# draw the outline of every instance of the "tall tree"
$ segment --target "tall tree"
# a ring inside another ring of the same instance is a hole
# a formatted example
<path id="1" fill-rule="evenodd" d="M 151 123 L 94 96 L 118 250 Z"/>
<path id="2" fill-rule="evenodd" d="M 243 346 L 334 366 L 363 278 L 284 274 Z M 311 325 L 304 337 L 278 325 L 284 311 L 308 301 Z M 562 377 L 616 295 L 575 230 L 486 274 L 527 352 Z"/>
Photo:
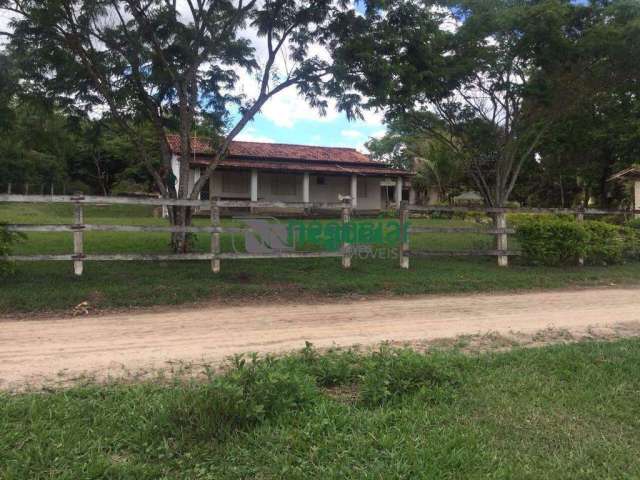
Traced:
<path id="1" fill-rule="evenodd" d="M 554 83 L 561 96 L 575 98 L 572 106 L 559 112 L 560 120 L 555 128 L 546 133 L 540 152 L 542 156 L 541 165 L 547 169 L 560 171 L 564 177 L 571 176 L 578 179 L 583 192 L 581 200 L 587 202 L 591 198 L 599 203 L 601 207 L 608 208 L 611 198 L 622 191 L 607 181 L 611 174 L 637 162 L 640 157 L 640 50 L 640 3 L 636 1 L 620 0 L 615 2 L 595 1 L 586 6 L 577 7 L 572 25 L 572 54 L 565 69 Z"/>
<path id="2" fill-rule="evenodd" d="M 158 190 L 167 198 L 195 199 L 226 152 L 232 140 L 257 113 L 270 98 L 289 87 L 295 87 L 313 105 L 322 110 L 326 107 L 322 80 L 330 74 L 330 64 L 312 53 L 309 47 L 320 39 L 337 7 L 329 0 L 187 0 L 183 2 L 167 0 L 0 0 L 0 8 L 15 16 L 10 34 L 12 49 L 24 59 L 23 68 L 29 72 L 29 81 L 35 87 L 66 101 L 68 105 L 94 110 L 107 108 L 111 117 L 136 146 L 138 155 L 152 176 Z M 217 143 L 211 164 L 206 168 L 193 188 L 189 189 L 190 138 L 196 117 L 204 117 L 221 129 L 226 122 L 232 122 Z M 172 120 L 176 118 L 181 140 L 180 179 L 176 187 L 171 172 L 171 155 L 165 134 Z M 153 154 L 137 134 L 139 123 L 148 122 L 154 129 L 160 165 L 153 162 Z M 258 80 L 258 92 L 251 98 L 238 92 L 239 71 L 244 69 L 252 73 Z M 175 207 L 170 210 L 170 219 L 174 225 L 188 225 L 191 219 L 191 209 L 184 207 Z M 185 251 L 188 247 L 184 233 L 173 236 L 175 251 Z M 260 58 L 247 36 L 254 32 L 264 49 L 264 57 Z M 278 58 L 287 58 L 286 71 L 279 71 Z"/>
<path id="3" fill-rule="evenodd" d="M 436 138 L 465 160 L 468 171 L 489 206 L 503 206 L 509 198 L 524 163 L 533 158 L 545 131 L 551 128 L 553 119 L 544 107 L 553 101 L 553 89 L 548 80 L 548 73 L 562 67 L 567 51 L 566 25 L 571 9 L 569 3 L 561 0 L 543 0 L 539 2 L 517 2 L 498 0 L 444 2 L 393 0 L 382 5 L 371 2 L 365 16 L 347 12 L 342 15 L 340 29 L 350 33 L 336 38 L 332 44 L 335 60 L 340 63 L 341 80 L 346 88 L 360 92 L 360 105 L 386 109 L 388 118 L 401 118 L 414 129 Z"/>

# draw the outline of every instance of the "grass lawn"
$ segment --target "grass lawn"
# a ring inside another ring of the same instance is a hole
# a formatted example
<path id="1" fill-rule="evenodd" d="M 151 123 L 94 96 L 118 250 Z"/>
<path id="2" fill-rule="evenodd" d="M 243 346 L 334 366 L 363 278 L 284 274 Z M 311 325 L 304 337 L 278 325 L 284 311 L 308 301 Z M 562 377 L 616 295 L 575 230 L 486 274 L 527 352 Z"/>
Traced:
<path id="1" fill-rule="evenodd" d="M 420 354 L 410 350 L 388 350 L 362 354 L 346 351 L 319 355 L 310 349 L 286 357 L 244 364 L 202 382 L 167 379 L 166 383 L 91 385 L 47 393 L 0 394 L 0 477 L 4 479 L 178 479 L 415 479 L 419 478 L 568 479 L 636 478 L 640 477 L 640 339 L 603 343 L 596 342 L 531 349 L 517 348 L 509 352 L 465 355 L 452 350 Z"/>
<path id="2" fill-rule="evenodd" d="M 493 258 L 412 258 L 410 271 L 401 270 L 396 259 L 354 259 L 351 271 L 341 269 L 339 259 L 241 260 L 222 261 L 222 274 L 212 275 L 208 262 L 86 262 L 84 275 L 78 279 L 73 276 L 71 262 L 39 262 L 18 264 L 16 276 L 0 280 L 0 314 L 23 312 L 67 310 L 86 300 L 95 309 L 172 304 L 220 298 L 240 299 L 283 296 L 295 298 L 305 295 L 375 294 L 380 293 L 407 294 L 491 291 L 640 283 L 640 264 L 635 263 L 606 267 L 564 268 L 530 267 L 513 264 L 509 269 L 498 269 Z M 160 233 L 133 233 L 87 232 L 85 238 L 85 253 L 168 253 L 168 235 Z M 72 205 L 0 204 L 0 222 L 19 223 L 71 223 Z M 150 207 L 113 206 L 85 208 L 85 221 L 89 223 L 147 225 L 163 225 L 164 220 L 153 217 Z M 491 236 L 458 234 L 421 234 L 412 236 L 411 249 L 477 249 L 491 247 Z M 30 233 L 27 240 L 15 248 L 15 254 L 72 253 L 72 235 L 68 233 Z M 463 220 L 412 219 L 414 225 L 469 225 Z M 195 251 L 209 251 L 209 236 L 200 234 L 196 237 Z M 232 251 L 232 235 L 222 235 L 222 251 Z M 238 224 L 235 220 L 225 219 L 224 225 Z M 242 247 L 242 238 L 236 235 L 235 244 Z M 196 219 L 196 224 L 206 225 L 207 219 Z"/>

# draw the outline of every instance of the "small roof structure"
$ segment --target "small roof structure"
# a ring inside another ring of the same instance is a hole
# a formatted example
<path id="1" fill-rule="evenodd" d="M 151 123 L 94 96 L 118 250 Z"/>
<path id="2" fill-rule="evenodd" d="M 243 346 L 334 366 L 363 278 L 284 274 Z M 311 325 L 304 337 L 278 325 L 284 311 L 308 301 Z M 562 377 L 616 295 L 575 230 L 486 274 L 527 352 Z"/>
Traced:
<path id="1" fill-rule="evenodd" d="M 253 169 L 295 173 L 307 172 L 312 173 L 368 175 L 375 176 L 413 176 L 414 172 L 394 168 L 389 164 L 373 161 L 366 155 L 353 148 L 331 147 L 239 141 L 232 141 L 226 156 L 218 165 L 223 169 Z M 208 139 L 193 137 L 190 142 L 191 151 L 193 158 L 190 163 L 195 166 L 206 166 L 212 161 L 214 152 Z M 172 153 L 179 154 L 182 148 L 179 135 L 166 135 Z"/>
<path id="2" fill-rule="evenodd" d="M 635 165 L 630 167 L 629 167 L 618 172 L 610 176 L 607 181 L 632 180 L 636 181 L 640 179 L 640 166 Z"/>

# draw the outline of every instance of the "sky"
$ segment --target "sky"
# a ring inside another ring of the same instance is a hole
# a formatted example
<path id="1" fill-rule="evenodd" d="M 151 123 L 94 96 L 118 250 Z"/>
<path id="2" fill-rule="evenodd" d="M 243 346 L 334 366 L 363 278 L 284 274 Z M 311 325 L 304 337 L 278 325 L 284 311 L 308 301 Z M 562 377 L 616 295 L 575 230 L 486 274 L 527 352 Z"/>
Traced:
<path id="1" fill-rule="evenodd" d="M 270 101 L 248 126 L 238 135 L 237 140 L 284 143 L 355 148 L 366 153 L 364 143 L 372 137 L 378 138 L 384 134 L 385 128 L 382 122 L 382 116 L 373 112 L 365 113 L 365 120 L 348 121 L 345 115 L 330 109 L 324 117 L 307 105 L 305 101 L 293 91 L 282 93 L 280 98 L 274 96 Z"/>

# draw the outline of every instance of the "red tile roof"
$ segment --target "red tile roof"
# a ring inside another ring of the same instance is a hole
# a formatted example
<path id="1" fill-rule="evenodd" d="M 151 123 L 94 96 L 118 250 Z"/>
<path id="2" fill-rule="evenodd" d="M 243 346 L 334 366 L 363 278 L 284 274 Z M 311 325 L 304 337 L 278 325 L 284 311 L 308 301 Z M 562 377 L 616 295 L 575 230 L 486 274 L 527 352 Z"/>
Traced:
<path id="1" fill-rule="evenodd" d="M 312 173 L 373 175 L 388 176 L 404 176 L 410 174 L 410 172 L 391 168 L 383 164 L 372 162 L 374 165 L 370 167 L 370 163 L 362 164 L 343 164 L 335 163 L 331 164 L 313 163 L 315 162 L 305 163 L 299 162 L 246 160 L 226 158 L 220 162 L 219 168 L 234 168 L 255 169 L 287 172 L 302 173 L 307 172 Z M 206 166 L 209 162 L 206 157 L 198 157 L 190 164 L 197 165 Z"/>
<path id="2" fill-rule="evenodd" d="M 239 141 L 232 141 L 228 154 L 219 165 L 236 168 L 252 168 L 287 171 L 306 171 L 392 175 L 408 175 L 412 172 L 394 169 L 383 163 L 371 161 L 369 157 L 352 148 L 330 147 Z M 212 161 L 208 157 L 214 153 L 209 139 L 193 137 L 191 141 L 191 151 L 194 155 L 194 163 L 204 165 Z M 180 136 L 172 134 L 166 136 L 172 153 L 180 153 Z"/>

